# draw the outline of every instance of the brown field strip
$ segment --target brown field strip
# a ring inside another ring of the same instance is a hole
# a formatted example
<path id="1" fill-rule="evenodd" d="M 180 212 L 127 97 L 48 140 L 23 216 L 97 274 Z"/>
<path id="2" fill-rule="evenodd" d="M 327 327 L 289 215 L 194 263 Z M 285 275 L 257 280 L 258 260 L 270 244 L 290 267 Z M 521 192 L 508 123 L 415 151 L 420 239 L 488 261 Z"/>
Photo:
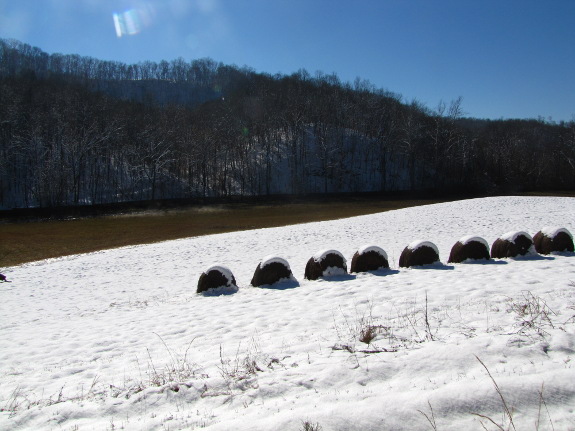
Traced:
<path id="1" fill-rule="evenodd" d="M 161 241 L 219 233 L 289 225 L 301 223 L 338 219 L 427 204 L 442 202 L 438 200 L 395 200 L 373 199 L 352 199 L 345 201 L 310 203 L 297 203 L 266 205 L 241 204 L 219 205 L 162 211 L 150 211 L 132 214 L 68 220 L 12 223 L 0 224 L 0 268 L 39 260 L 124 246 L 157 242 Z"/>
<path id="2" fill-rule="evenodd" d="M 6 267 L 39 260 L 126 246 L 197 236 L 270 227 L 277 227 L 309 222 L 331 220 L 448 201 L 454 199 L 400 199 L 368 198 L 358 197 L 317 202 L 261 204 L 235 204 L 200 206 L 158 211 L 145 211 L 128 214 L 68 220 L 4 223 L 0 223 L 0 270 Z M 525 196 L 552 196 L 575 197 L 575 192 L 534 193 L 519 193 Z"/>

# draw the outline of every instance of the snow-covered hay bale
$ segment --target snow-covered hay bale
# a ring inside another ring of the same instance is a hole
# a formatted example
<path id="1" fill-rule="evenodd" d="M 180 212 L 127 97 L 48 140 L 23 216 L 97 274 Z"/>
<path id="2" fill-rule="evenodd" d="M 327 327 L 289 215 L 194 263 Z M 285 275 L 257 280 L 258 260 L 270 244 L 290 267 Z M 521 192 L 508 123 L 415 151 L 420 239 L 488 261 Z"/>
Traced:
<path id="1" fill-rule="evenodd" d="M 308 260 L 305 270 L 305 278 L 311 280 L 315 280 L 321 277 L 328 277 L 330 276 L 347 274 L 347 269 L 346 260 L 340 252 L 335 250 L 324 250 L 318 252 Z"/>
<path id="2" fill-rule="evenodd" d="M 386 253 L 381 247 L 367 245 L 362 247 L 353 255 L 351 265 L 350 272 L 354 273 L 361 272 L 375 271 L 381 269 L 389 269 L 388 257 Z"/>
<path id="3" fill-rule="evenodd" d="M 526 255 L 526 254 L 534 252 L 532 237 L 527 233 L 522 231 L 511 231 L 498 238 L 493 244 L 491 248 L 491 258 L 509 258 Z"/>
<path id="4" fill-rule="evenodd" d="M 202 273 L 199 279 L 197 289 L 197 293 L 201 293 L 213 289 L 226 288 L 237 289 L 236 281 L 231 271 L 227 267 L 215 265 L 211 267 Z"/>
<path id="5" fill-rule="evenodd" d="M 293 275 L 288 262 L 280 257 L 272 256 L 267 256 L 259 263 L 254 273 L 251 283 L 252 286 L 256 287 L 264 285 L 272 285 L 281 281 L 293 279 Z"/>
<path id="6" fill-rule="evenodd" d="M 434 243 L 427 241 L 414 241 L 407 246 L 402 252 L 399 261 L 399 267 L 405 267 L 420 266 L 433 264 L 439 261 L 439 251 Z"/>
<path id="7" fill-rule="evenodd" d="M 544 227 L 541 231 L 537 232 L 533 238 L 535 248 L 538 253 L 547 255 L 553 252 L 574 252 L 574 245 L 572 235 L 567 229 L 554 227 Z"/>
<path id="8" fill-rule="evenodd" d="M 490 260 L 490 255 L 489 246 L 486 240 L 480 237 L 474 236 L 465 236 L 455 243 L 451 250 L 448 263 L 460 263 L 469 260 Z"/>

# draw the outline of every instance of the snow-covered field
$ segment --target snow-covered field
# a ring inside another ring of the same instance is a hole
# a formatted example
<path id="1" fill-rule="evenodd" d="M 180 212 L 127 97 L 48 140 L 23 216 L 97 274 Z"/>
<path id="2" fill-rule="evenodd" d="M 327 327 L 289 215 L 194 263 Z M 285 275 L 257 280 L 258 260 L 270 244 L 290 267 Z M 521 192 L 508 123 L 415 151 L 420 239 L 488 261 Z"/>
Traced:
<path id="1" fill-rule="evenodd" d="M 522 230 L 532 235 L 545 226 L 562 226 L 575 233 L 575 198 L 499 197 L 439 204 L 341 220 L 186 239 L 38 262 L 2 270 L 13 282 L 0 285 L 0 429 L 69 430 L 167 430 L 203 428 L 213 430 L 300 430 L 318 425 L 324 430 L 431 430 L 460 430 L 496 429 L 490 419 L 507 429 L 504 399 L 518 430 L 575 430 L 575 253 L 446 265 L 452 244 L 465 235 L 480 235 L 490 243 L 507 231 Z M 328 280 L 308 281 L 302 277 L 307 260 L 321 249 L 338 249 L 350 262 L 352 254 L 365 243 L 380 246 L 389 254 L 391 271 L 337 276 Z M 297 280 L 274 289 L 248 286 L 259 261 L 271 253 L 287 259 Z M 214 263 L 230 267 L 240 287 L 238 293 L 219 296 L 196 295 L 197 278 Z M 402 248 L 417 239 L 431 241 L 439 247 L 442 265 L 411 269 L 397 268 Z M 359 340 L 366 332 L 376 337 L 369 345 Z"/>

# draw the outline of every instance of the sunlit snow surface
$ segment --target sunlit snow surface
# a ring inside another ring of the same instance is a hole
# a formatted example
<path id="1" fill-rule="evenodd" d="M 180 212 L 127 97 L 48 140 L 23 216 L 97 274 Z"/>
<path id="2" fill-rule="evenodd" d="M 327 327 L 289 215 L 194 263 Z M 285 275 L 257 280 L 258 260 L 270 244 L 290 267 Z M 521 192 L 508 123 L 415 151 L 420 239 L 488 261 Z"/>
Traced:
<path id="1" fill-rule="evenodd" d="M 444 263 L 452 246 L 464 235 L 479 235 L 491 244 L 506 231 L 525 231 L 532 235 L 548 224 L 575 230 L 575 198 L 499 197 L 433 205 L 335 221 L 200 237 L 100 252 L 2 269 L 13 283 L 0 284 L 0 429 L 73 430 L 129 429 L 300 430 L 304 421 L 321 424 L 323 430 L 426 430 L 432 427 L 421 412 L 434 415 L 438 430 L 482 429 L 481 419 L 489 430 L 494 426 L 473 413 L 488 416 L 506 428 L 501 402 L 493 383 L 476 356 L 486 365 L 513 412 L 516 429 L 575 430 L 575 260 L 575 253 L 398 270 L 399 253 L 416 238 L 425 238 L 437 245 Z M 303 279 L 305 264 L 317 249 L 337 249 L 348 259 L 365 242 L 385 248 L 392 269 L 371 274 L 343 275 L 316 281 Z M 271 254 L 285 257 L 299 283 L 263 289 L 248 286 L 260 259 Z M 198 277 L 213 261 L 230 268 L 240 288 L 236 294 L 209 297 L 195 294 Z M 378 334 L 369 346 L 358 340 L 361 327 L 372 325 Z"/>

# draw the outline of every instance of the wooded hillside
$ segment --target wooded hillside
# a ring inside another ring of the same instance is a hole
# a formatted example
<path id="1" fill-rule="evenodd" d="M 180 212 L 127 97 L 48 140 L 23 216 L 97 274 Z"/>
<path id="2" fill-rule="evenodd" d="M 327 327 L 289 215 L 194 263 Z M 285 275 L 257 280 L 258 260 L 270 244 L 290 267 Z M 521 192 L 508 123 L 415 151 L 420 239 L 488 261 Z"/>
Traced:
<path id="1" fill-rule="evenodd" d="M 310 74 L 304 70 L 291 75 L 269 75 L 204 59 L 187 62 L 182 59 L 129 65 L 73 55 L 51 54 L 13 40 L 0 40 L 0 208 L 43 207 L 176 198 L 413 190 L 445 190 L 486 193 L 507 190 L 573 189 L 575 185 L 575 121 L 553 124 L 540 120 L 485 120 L 464 118 L 461 98 L 431 110 L 416 102 L 406 103 L 399 95 L 373 87 L 368 81 L 341 82 L 336 75 Z"/>

